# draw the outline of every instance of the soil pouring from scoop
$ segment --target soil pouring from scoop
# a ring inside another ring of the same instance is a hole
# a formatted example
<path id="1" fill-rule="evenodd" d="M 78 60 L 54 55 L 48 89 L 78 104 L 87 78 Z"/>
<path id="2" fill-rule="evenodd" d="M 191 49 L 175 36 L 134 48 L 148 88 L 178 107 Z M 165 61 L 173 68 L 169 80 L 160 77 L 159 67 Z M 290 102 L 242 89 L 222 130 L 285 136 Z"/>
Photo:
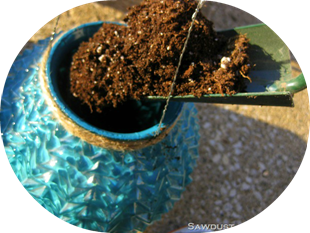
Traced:
<path id="1" fill-rule="evenodd" d="M 102 108 L 109 106 L 116 107 L 120 104 L 132 99 L 139 100 L 147 96 L 167 96 L 169 92 L 183 46 L 192 20 L 192 16 L 197 6 L 197 2 L 190 0 L 169 0 L 165 1 L 159 0 L 144 0 L 141 4 L 129 8 L 129 12 L 124 19 L 128 26 L 104 23 L 97 33 L 86 42 L 81 43 L 79 49 L 73 56 L 70 72 L 70 88 L 72 96 L 83 104 L 87 104 L 92 112 L 102 112 Z M 199 13 L 195 21 L 194 25 L 177 78 L 173 95 L 193 95 L 199 97 L 203 95 L 217 93 L 229 95 L 244 91 L 245 85 L 245 80 L 249 79 L 248 74 L 251 66 L 247 52 L 249 47 L 249 41 L 245 35 L 239 35 L 232 38 L 227 38 L 216 33 L 213 29 L 213 23 Z"/>

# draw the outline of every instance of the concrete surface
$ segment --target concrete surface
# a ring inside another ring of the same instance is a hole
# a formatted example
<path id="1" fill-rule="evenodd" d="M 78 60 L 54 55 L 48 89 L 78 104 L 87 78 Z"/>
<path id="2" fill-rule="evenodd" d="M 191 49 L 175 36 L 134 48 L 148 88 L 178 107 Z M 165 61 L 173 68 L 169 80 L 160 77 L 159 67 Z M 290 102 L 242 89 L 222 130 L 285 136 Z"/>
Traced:
<path id="1" fill-rule="evenodd" d="M 192 175 L 193 182 L 188 186 L 181 199 L 175 206 L 173 210 L 163 216 L 162 220 L 153 224 L 147 229 L 147 233 L 167 232 L 185 226 L 189 223 L 205 224 L 210 223 L 224 223 L 239 224 L 250 219 L 268 207 L 287 187 L 297 171 L 303 158 L 306 148 L 309 130 L 309 106 L 307 89 L 294 96 L 295 108 L 202 104 L 197 104 L 201 128 L 201 136 L 200 157 L 197 168 Z M 109 21 L 120 21 L 125 14 L 127 7 L 138 2 L 134 0 L 103 2 L 88 4 L 71 10 L 61 15 L 59 26 L 58 30 L 67 30 L 83 23 L 100 20 Z M 251 24 L 260 22 L 259 20 L 244 12 L 228 6 L 212 2 L 202 10 L 208 18 L 215 22 L 215 29 L 222 29 Z M 55 21 L 52 20 L 35 34 L 29 42 L 28 46 L 40 39 L 48 37 L 52 31 Z M 297 63 L 292 58 L 293 73 L 294 77 L 301 72 Z"/>

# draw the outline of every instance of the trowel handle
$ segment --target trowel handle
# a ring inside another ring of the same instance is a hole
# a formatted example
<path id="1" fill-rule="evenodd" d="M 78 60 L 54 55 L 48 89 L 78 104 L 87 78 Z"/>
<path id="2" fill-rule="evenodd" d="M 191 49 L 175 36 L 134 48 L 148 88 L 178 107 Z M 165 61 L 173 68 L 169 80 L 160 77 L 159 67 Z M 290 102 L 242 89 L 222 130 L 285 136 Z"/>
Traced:
<path id="1" fill-rule="evenodd" d="M 268 87 L 267 86 L 267 90 L 271 92 L 278 91 L 288 91 L 292 93 L 293 94 L 301 91 L 308 87 L 307 86 L 303 73 L 300 74 L 300 75 L 295 78 L 288 81 L 282 81 L 276 82 Z"/>

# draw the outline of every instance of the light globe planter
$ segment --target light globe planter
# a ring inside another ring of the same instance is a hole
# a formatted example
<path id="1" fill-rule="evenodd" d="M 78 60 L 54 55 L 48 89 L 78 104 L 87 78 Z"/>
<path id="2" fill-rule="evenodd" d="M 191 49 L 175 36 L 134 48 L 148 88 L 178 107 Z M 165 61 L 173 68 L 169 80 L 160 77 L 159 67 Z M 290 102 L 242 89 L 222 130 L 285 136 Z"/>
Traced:
<path id="1" fill-rule="evenodd" d="M 61 219 L 79 227 L 95 231 L 117 233 L 145 231 L 146 227 L 172 208 L 175 202 L 179 200 L 186 186 L 191 181 L 189 176 L 193 169 L 198 156 L 199 126 L 194 105 L 177 102 L 170 103 L 163 125 L 163 129 L 159 135 L 155 136 L 158 126 L 158 122 L 141 130 L 129 133 L 115 132 L 96 127 L 93 123 L 86 121 L 71 109 L 61 92 L 61 73 L 70 69 L 64 64 L 70 64 L 70 57 L 81 41 L 85 41 L 98 30 L 102 22 L 82 25 L 59 36 L 49 52 L 48 40 L 41 41 L 30 50 L 27 50 L 15 60 L 4 88 L 1 104 L 1 128 L 4 145 L 10 163 L 17 177 L 28 192 L 46 209 Z M 157 102 L 148 103 L 134 102 L 135 107 L 148 108 L 149 112 L 161 111 Z"/>

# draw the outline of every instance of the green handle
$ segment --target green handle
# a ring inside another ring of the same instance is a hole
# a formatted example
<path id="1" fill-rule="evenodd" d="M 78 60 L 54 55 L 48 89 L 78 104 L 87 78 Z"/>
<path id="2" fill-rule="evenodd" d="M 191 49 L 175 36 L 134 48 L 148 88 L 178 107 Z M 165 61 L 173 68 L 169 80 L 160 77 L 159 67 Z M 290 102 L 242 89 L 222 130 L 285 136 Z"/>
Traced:
<path id="1" fill-rule="evenodd" d="M 300 75 L 293 79 L 288 81 L 280 81 L 276 82 L 268 87 L 267 86 L 267 90 L 270 92 L 279 91 L 288 91 L 292 94 L 299 92 L 307 88 L 307 86 L 303 73 L 300 74 Z"/>

